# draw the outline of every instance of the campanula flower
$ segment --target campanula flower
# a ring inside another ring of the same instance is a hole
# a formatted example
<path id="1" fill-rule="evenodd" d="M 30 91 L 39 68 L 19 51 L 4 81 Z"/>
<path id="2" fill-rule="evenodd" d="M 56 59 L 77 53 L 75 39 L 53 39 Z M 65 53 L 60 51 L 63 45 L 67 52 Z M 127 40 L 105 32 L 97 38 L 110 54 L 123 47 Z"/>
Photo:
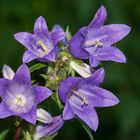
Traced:
<path id="1" fill-rule="evenodd" d="M 57 132 L 63 125 L 64 121 L 61 116 L 60 114 L 59 116 L 53 117 L 53 118 L 52 122 L 48 123 L 45 123 L 37 126 L 35 130 L 34 140 L 41 140 L 39 139 L 46 136 L 50 136 Z M 46 118 L 45 115 L 43 120 L 47 119 Z"/>
<path id="2" fill-rule="evenodd" d="M 89 59 L 90 65 L 94 67 L 98 66 L 101 62 L 102 61 L 113 61 L 122 63 L 126 62 L 126 59 L 123 53 L 117 48 L 113 45 L 125 37 L 130 31 L 130 27 L 126 25 L 122 24 L 116 24 L 104 25 L 105 19 L 106 21 L 107 14 L 106 10 L 104 6 L 101 6 L 97 12 L 95 16 L 89 25 L 87 26 L 82 27 L 74 36 L 70 41 L 69 44 L 69 48 L 70 52 L 75 58 L 80 59 Z"/>
<path id="3" fill-rule="evenodd" d="M 3 69 L 3 74 L 5 78 L 1 78 L 0 81 L 0 95 L 2 99 L 1 103 L 0 104 L 0 118 L 4 118 L 15 115 L 20 117 L 33 124 L 37 123 L 36 122 L 36 109 L 38 104 L 47 98 L 52 94 L 51 90 L 45 87 L 39 86 L 33 86 L 31 81 L 30 72 L 28 68 L 25 64 L 22 64 L 18 69 L 14 75 L 14 72 L 9 68 L 11 67 L 4 66 Z"/>
<path id="4" fill-rule="evenodd" d="M 103 68 L 100 68 L 91 75 L 90 77 L 86 78 L 74 77 L 70 77 L 66 79 L 62 80 L 59 86 L 58 94 L 60 99 L 65 105 L 62 116 L 64 120 L 68 120 L 71 119 L 76 116 L 78 117 L 86 123 L 92 130 L 96 131 L 96 130 L 98 126 L 98 116 L 94 108 L 95 107 L 104 107 L 113 106 L 117 104 L 118 104 L 119 101 L 117 97 L 107 90 L 100 87 L 98 86 L 103 82 L 104 78 L 104 72 Z"/>
<path id="5" fill-rule="evenodd" d="M 24 54 L 23 57 L 23 63 L 27 63 L 35 59 L 46 62 L 46 61 L 50 61 L 54 62 L 56 59 L 56 55 L 58 51 L 57 45 L 59 41 L 63 40 L 64 37 L 65 39 L 65 33 L 60 27 L 58 28 L 54 27 L 54 29 L 50 32 L 49 33 L 48 28 L 45 20 L 41 15 L 36 21 L 34 27 L 34 34 L 26 32 L 21 32 L 17 33 L 14 35 L 15 39 L 19 42 L 27 49 Z"/>

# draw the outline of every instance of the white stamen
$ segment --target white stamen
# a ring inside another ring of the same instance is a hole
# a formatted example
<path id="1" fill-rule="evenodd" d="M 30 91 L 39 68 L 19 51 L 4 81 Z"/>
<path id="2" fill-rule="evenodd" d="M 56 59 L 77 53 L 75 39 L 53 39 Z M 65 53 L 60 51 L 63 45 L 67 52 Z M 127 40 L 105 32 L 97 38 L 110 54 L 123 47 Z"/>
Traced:
<path id="1" fill-rule="evenodd" d="M 74 94 L 82 99 L 82 101 L 81 105 L 83 106 L 84 104 L 87 105 L 88 105 L 88 100 L 84 97 L 86 96 L 84 96 L 78 92 L 74 90 L 73 91 Z"/>
<path id="2" fill-rule="evenodd" d="M 43 51 L 43 53 L 42 53 L 37 56 L 41 56 L 40 57 L 48 54 L 50 51 L 44 43 L 40 40 L 41 41 L 39 41 L 35 44 L 41 46 L 41 47 Z"/>
<path id="3" fill-rule="evenodd" d="M 22 107 L 26 104 L 26 100 L 25 96 L 19 94 L 18 96 L 17 94 L 14 100 L 14 103 L 19 106 Z"/>
<path id="4" fill-rule="evenodd" d="M 94 47 L 103 46 L 103 43 L 98 39 L 96 40 L 90 40 L 85 42 L 84 45 L 85 47 L 94 46 L 92 45 L 96 46 Z"/>

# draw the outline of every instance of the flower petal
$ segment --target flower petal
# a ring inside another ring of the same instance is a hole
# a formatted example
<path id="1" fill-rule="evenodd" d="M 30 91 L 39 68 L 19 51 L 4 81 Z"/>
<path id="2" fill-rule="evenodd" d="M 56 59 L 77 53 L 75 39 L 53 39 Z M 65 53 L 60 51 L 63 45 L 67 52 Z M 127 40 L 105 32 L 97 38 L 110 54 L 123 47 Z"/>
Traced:
<path id="1" fill-rule="evenodd" d="M 90 64 L 92 67 L 96 67 L 101 63 L 98 58 L 90 54 L 89 55 L 89 60 Z"/>
<path id="2" fill-rule="evenodd" d="M 125 37 L 130 31 L 130 27 L 126 25 L 122 24 L 109 24 L 111 25 L 106 25 L 101 27 L 101 28 L 98 29 L 98 28 L 89 29 L 87 34 L 86 39 L 84 43 L 85 44 L 87 45 L 85 46 L 93 46 L 90 44 L 92 44 L 96 43 L 94 42 L 98 40 L 104 44 L 102 45 L 111 45 L 119 41 Z"/>
<path id="3" fill-rule="evenodd" d="M 125 63 L 126 61 L 125 55 L 124 55 L 122 51 L 121 52 L 118 48 L 111 46 L 104 46 L 103 48 L 99 49 L 97 53 L 98 55 L 98 59 L 101 60 L 108 61 L 108 60 L 117 62 L 121 63 Z"/>
<path id="4" fill-rule="evenodd" d="M 63 115 L 62 116 L 64 120 L 69 120 L 73 118 L 74 117 L 74 113 L 73 113 L 68 101 L 65 103 L 64 111 L 63 109 Z"/>
<path id="5" fill-rule="evenodd" d="M 113 106 L 119 103 L 119 102 L 118 98 L 109 91 L 105 89 L 95 86 L 94 86 L 87 84 L 88 85 L 83 85 L 78 91 L 80 94 L 81 92 L 83 96 L 95 107 L 104 107 Z"/>
<path id="6" fill-rule="evenodd" d="M 4 65 L 3 68 L 2 73 L 3 71 L 3 77 L 7 79 L 12 80 L 15 74 L 13 70 L 11 69 L 12 68 L 7 65 Z"/>
<path id="7" fill-rule="evenodd" d="M 36 118 L 37 116 L 36 111 L 36 107 L 34 107 L 31 109 L 32 110 L 27 113 L 19 115 L 19 116 L 28 122 L 34 125 L 36 124 Z"/>
<path id="8" fill-rule="evenodd" d="M 15 81 L 20 82 L 26 84 L 30 84 L 31 86 L 31 80 L 30 73 L 29 69 L 26 64 L 22 64 L 18 69 L 16 72 L 14 77 L 13 80 L 13 81 L 17 80 Z"/>
<path id="9" fill-rule="evenodd" d="M 58 50 L 58 48 L 56 46 L 49 54 L 44 57 L 45 61 L 49 61 L 54 62 L 56 61 L 56 57 Z"/>
<path id="10" fill-rule="evenodd" d="M 62 80 L 59 86 L 58 93 L 58 95 L 61 101 L 64 103 L 66 102 L 67 96 L 70 90 L 75 87 L 75 86 L 81 79 L 82 78 L 70 77 L 69 78 Z"/>
<path id="11" fill-rule="evenodd" d="M 86 85 L 86 83 L 94 85 L 98 85 L 102 83 L 104 79 L 105 75 L 105 72 L 103 68 L 101 68 L 97 70 L 90 76 L 91 77 L 85 78 L 82 80 L 80 80 L 84 82 L 82 83 L 85 83 Z"/>
<path id="12" fill-rule="evenodd" d="M 28 50 L 26 51 L 25 52 L 22 59 L 23 63 L 27 63 L 37 58 L 31 51 Z"/>
<path id="13" fill-rule="evenodd" d="M 54 25 L 51 32 L 54 32 L 59 31 L 64 32 L 63 28 L 59 25 L 57 24 L 55 25 Z"/>
<path id="14" fill-rule="evenodd" d="M 0 96 L 3 97 L 5 96 L 5 89 L 7 89 L 9 81 L 8 79 L 0 78 Z"/>
<path id="15" fill-rule="evenodd" d="M 92 130 L 96 131 L 98 127 L 98 122 L 99 124 L 98 120 L 98 116 L 94 108 L 92 107 L 94 106 L 87 105 L 81 106 L 81 104 L 78 105 L 73 102 L 70 100 L 68 101 L 70 101 L 70 105 L 72 108 L 74 114 L 76 115 L 88 125 Z"/>
<path id="16" fill-rule="evenodd" d="M 65 40 L 66 35 L 64 31 L 56 31 L 51 33 L 52 39 L 54 43 L 54 45 L 57 45 L 58 42 L 63 40 L 64 38 Z"/>
<path id="17" fill-rule="evenodd" d="M 60 117 L 62 116 L 56 116 L 58 117 L 54 117 L 53 122 L 53 123 L 42 125 L 37 126 L 35 131 L 34 140 L 38 140 L 43 137 L 52 135 L 58 131 L 62 126 L 64 122 L 62 118 Z"/>
<path id="18" fill-rule="evenodd" d="M 6 106 L 3 101 L 0 103 L 0 118 L 5 118 L 13 115 L 8 109 Z"/>
<path id="19" fill-rule="evenodd" d="M 103 6 L 101 6 L 96 13 L 96 14 L 94 18 L 88 26 L 88 27 L 93 28 L 97 28 L 102 26 L 103 24 L 104 26 L 104 23 L 107 17 L 107 13 L 105 7 Z"/>
<path id="20" fill-rule="evenodd" d="M 33 43 L 32 43 L 34 40 L 34 35 L 30 33 L 26 32 L 21 32 L 14 34 L 14 38 L 25 47 L 30 50 L 33 46 Z"/>
<path id="21" fill-rule="evenodd" d="M 48 35 L 48 29 L 45 19 L 41 16 L 39 17 L 38 18 L 35 23 L 34 28 L 34 33 L 37 34 L 41 34 L 39 33 L 43 34 Z"/>
<path id="22" fill-rule="evenodd" d="M 51 90 L 45 87 L 41 86 L 35 86 L 34 89 L 35 94 L 37 95 L 36 102 L 37 104 L 41 102 L 50 96 L 51 96 L 52 92 Z"/>
<path id="23" fill-rule="evenodd" d="M 46 111 L 45 110 L 40 108 L 41 109 L 37 109 L 37 120 L 44 123 L 51 123 L 53 120 L 52 116 Z"/>
<path id="24" fill-rule="evenodd" d="M 69 42 L 69 48 L 70 52 L 75 58 L 82 59 L 88 59 L 88 53 L 82 48 L 83 46 L 84 40 L 85 42 L 85 37 L 84 36 L 86 32 L 87 28 L 86 27 L 82 27 L 84 28 L 81 28 L 79 32 L 77 32 L 74 36 Z"/>
<path id="25" fill-rule="evenodd" d="M 99 58 L 92 56 L 94 55 L 89 55 L 89 62 L 92 67 L 97 67 L 101 62 L 97 59 Z"/>

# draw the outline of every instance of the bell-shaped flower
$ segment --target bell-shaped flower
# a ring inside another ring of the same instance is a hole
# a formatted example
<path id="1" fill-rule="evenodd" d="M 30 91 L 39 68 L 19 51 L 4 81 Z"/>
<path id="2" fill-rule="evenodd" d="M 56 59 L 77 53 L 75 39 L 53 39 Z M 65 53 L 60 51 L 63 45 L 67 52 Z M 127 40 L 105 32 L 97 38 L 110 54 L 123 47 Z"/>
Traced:
<path id="1" fill-rule="evenodd" d="M 36 109 L 38 104 L 49 97 L 52 93 L 53 92 L 49 89 L 45 87 L 39 86 L 33 86 L 32 83 L 30 75 L 30 72 L 28 68 L 25 64 L 22 64 L 18 69 L 14 75 L 14 73 L 11 69 L 10 67 L 4 66 L 3 69 L 3 74 L 5 78 L 0 78 L 0 96 L 2 100 L 0 104 L 0 118 L 5 118 L 11 116 L 18 116 L 27 121 L 33 124 L 35 124 L 36 123 L 37 115 Z"/>
<path id="2" fill-rule="evenodd" d="M 54 29 L 50 32 L 49 33 L 48 28 L 45 20 L 41 15 L 36 21 L 34 27 L 34 34 L 26 32 L 21 32 L 17 33 L 14 35 L 15 39 L 19 42 L 27 49 L 24 54 L 23 57 L 23 63 L 27 63 L 35 59 L 39 60 L 40 61 L 47 62 L 45 61 L 50 61 L 54 62 L 56 60 L 56 56 L 58 51 L 57 45 L 59 41 L 63 40 L 65 37 L 65 33 L 61 28 L 61 27 L 58 28 L 54 27 Z"/>
<path id="3" fill-rule="evenodd" d="M 119 101 L 117 97 L 107 90 L 100 87 L 98 86 L 103 82 L 104 78 L 104 72 L 103 68 L 101 68 L 96 71 L 89 77 L 85 78 L 75 77 L 70 77 L 66 79 L 62 80 L 59 86 L 58 95 L 60 99 L 65 105 L 62 116 L 64 120 L 68 120 L 71 119 L 76 116 L 77 117 L 78 117 L 86 123 L 92 130 L 96 131 L 96 130 L 98 126 L 98 116 L 95 110 L 95 107 L 107 107 L 116 105 Z"/>
<path id="4" fill-rule="evenodd" d="M 41 140 L 39 139 L 47 136 L 50 136 L 54 134 L 58 131 L 59 131 L 59 130 L 63 125 L 64 121 L 61 116 L 61 115 L 54 117 L 51 119 L 50 119 L 50 115 L 48 118 L 48 112 L 47 112 L 43 110 L 41 110 L 41 119 L 38 120 L 42 122 L 45 124 L 42 124 L 41 124 L 36 127 L 34 136 L 34 140 Z M 45 120 L 47 120 L 46 123 L 44 123 L 44 119 Z M 52 120 L 50 121 L 52 122 L 48 122 L 48 120 Z"/>
<path id="5" fill-rule="evenodd" d="M 113 61 L 122 63 L 126 62 L 126 59 L 123 53 L 117 48 L 113 45 L 125 37 L 130 31 L 130 27 L 124 24 L 112 24 L 103 26 L 107 16 L 107 14 L 106 10 L 104 6 L 101 6 L 97 12 L 95 16 L 89 25 L 87 26 L 82 27 L 74 36 L 70 41 L 69 44 L 69 49 L 71 53 L 75 58 L 82 59 L 89 59 L 90 63 L 90 65 L 94 67 L 98 66 L 101 62 L 102 61 Z"/>

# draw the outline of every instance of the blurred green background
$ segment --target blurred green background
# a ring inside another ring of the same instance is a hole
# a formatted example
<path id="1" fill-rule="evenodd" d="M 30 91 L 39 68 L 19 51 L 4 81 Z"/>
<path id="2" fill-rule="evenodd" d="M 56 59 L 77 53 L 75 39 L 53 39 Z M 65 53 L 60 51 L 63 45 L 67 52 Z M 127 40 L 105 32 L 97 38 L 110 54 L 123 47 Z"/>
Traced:
<path id="1" fill-rule="evenodd" d="M 86 25 L 91 21 L 95 13 L 102 3 L 107 8 L 108 14 L 108 18 L 106 23 L 123 23 L 127 24 L 132 27 L 131 33 L 123 40 L 116 45 L 126 54 L 127 64 L 120 64 L 111 62 L 107 62 L 103 64 L 105 68 L 106 72 L 105 82 L 103 86 L 113 92 L 120 100 L 120 104 L 114 107 L 110 108 L 96 109 L 99 115 L 100 121 L 99 127 L 96 133 L 93 132 L 94 138 L 96 140 L 140 140 L 140 1 L 138 0 L 0 0 L 0 64 L 0 68 L 2 68 L 3 64 L 8 64 L 15 70 L 22 62 L 22 55 L 24 51 L 24 47 L 23 47 L 14 40 L 13 34 L 20 31 L 32 31 L 35 19 L 40 15 L 44 16 L 47 21 L 50 30 L 54 24 L 61 24 L 65 29 L 68 24 L 73 35 L 81 26 Z M 55 139 L 58 140 L 75 140 L 79 139 L 83 140 L 87 140 L 90 138 L 88 136 L 82 128 L 78 121 L 69 121 L 71 122 L 66 122 L 64 126 L 60 131 L 58 135 Z M 0 131 L 1 131 L 9 127 L 13 132 L 15 129 L 12 119 L 5 119 L 0 121 Z M 6 140 L 11 140 L 12 131 L 10 132 Z"/>

